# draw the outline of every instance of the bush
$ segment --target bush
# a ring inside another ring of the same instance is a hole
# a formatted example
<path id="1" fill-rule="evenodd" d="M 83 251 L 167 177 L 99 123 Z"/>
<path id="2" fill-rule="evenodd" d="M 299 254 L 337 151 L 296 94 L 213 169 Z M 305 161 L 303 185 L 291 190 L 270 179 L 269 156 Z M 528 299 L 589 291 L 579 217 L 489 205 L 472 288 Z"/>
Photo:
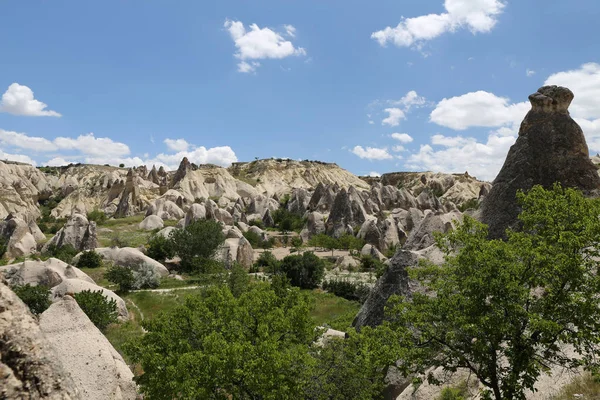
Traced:
<path id="1" fill-rule="evenodd" d="M 337 248 L 348 250 L 361 250 L 364 245 L 365 245 L 365 241 L 350 234 L 345 234 L 337 239 Z"/>
<path id="2" fill-rule="evenodd" d="M 120 168 L 124 168 L 125 166 L 125 164 L 124 163 L 120 163 L 119 166 Z"/>
<path id="3" fill-rule="evenodd" d="M 138 267 L 138 269 L 133 271 L 134 279 L 134 285 L 133 289 L 150 289 L 157 288 L 160 284 L 160 275 L 156 272 L 152 266 L 145 264 Z"/>
<path id="4" fill-rule="evenodd" d="M 120 266 L 110 266 L 104 275 L 104 276 L 109 282 L 119 285 L 119 292 L 127 292 L 134 288 L 135 282 L 135 278 L 132 270 L 128 268 Z"/>
<path id="5" fill-rule="evenodd" d="M 81 255 L 77 264 L 77 268 L 97 268 L 102 266 L 103 262 L 102 256 L 93 250 L 85 252 Z"/>
<path id="6" fill-rule="evenodd" d="M 72 263 L 73 257 L 79 253 L 72 245 L 69 244 L 59 247 L 55 245 L 50 245 L 46 251 L 45 255 L 49 257 L 53 257 L 61 260 L 68 264 Z"/>
<path id="7" fill-rule="evenodd" d="M 227 279 L 227 284 L 231 292 L 236 298 L 241 296 L 240 295 L 248 290 L 250 285 L 250 277 L 245 269 L 241 265 L 236 262 L 233 265 Z"/>
<path id="8" fill-rule="evenodd" d="M 464 212 L 470 209 L 474 210 L 478 209 L 480 204 L 479 199 L 476 198 L 472 198 L 460 205 L 458 208 L 461 212 Z"/>
<path id="9" fill-rule="evenodd" d="M 278 271 L 280 263 L 273 254 L 269 251 L 265 251 L 260 254 L 256 262 L 255 261 L 255 266 L 264 268 L 265 272 L 274 273 Z"/>
<path id="10" fill-rule="evenodd" d="M 296 214 L 289 211 L 285 208 L 278 208 L 273 214 L 273 219 L 278 229 L 283 233 L 290 231 L 299 231 L 305 226 L 305 221 L 302 215 Z"/>
<path id="11" fill-rule="evenodd" d="M 8 239 L 3 236 L 0 236 L 0 258 L 3 257 L 7 250 L 8 246 Z"/>
<path id="12" fill-rule="evenodd" d="M 383 274 L 388 267 L 382 262 L 370 255 L 363 255 L 361 258 L 361 269 L 364 271 L 368 271 L 375 272 L 376 277 L 378 278 L 383 275 Z"/>
<path id="13" fill-rule="evenodd" d="M 92 221 L 98 223 L 96 224 L 100 224 L 104 223 L 107 219 L 107 217 L 105 213 L 97 209 L 96 209 L 92 211 L 88 213 L 87 212 L 87 217 L 88 221 Z"/>
<path id="14" fill-rule="evenodd" d="M 294 236 L 293 238 L 292 236 L 291 243 L 290 241 L 292 247 L 297 248 L 301 247 L 303 245 L 303 241 L 301 237 L 299 236 Z"/>
<path id="15" fill-rule="evenodd" d="M 463 392 L 462 390 L 458 388 L 447 387 L 443 389 L 442 390 L 439 397 L 438 396 L 438 400 L 465 400 L 465 397 L 463 396 Z"/>
<path id="16" fill-rule="evenodd" d="M 186 271 L 205 272 L 203 266 L 205 262 L 213 257 L 219 247 L 225 240 L 221 225 L 217 222 L 212 220 L 199 220 L 188 225 L 185 229 L 177 230 L 172 234 L 173 252 L 181 258 L 181 268 Z"/>
<path id="17" fill-rule="evenodd" d="M 247 232 L 243 232 L 243 235 L 248 241 L 252 246 L 254 248 L 260 248 L 263 241 L 261 237 L 258 233 L 251 231 L 245 231 Z"/>
<path id="18" fill-rule="evenodd" d="M 97 291 L 86 290 L 73 295 L 82 310 L 97 328 L 104 331 L 109 324 L 117 322 L 117 304 L 115 300 L 105 297 L 101 290 Z"/>
<path id="19" fill-rule="evenodd" d="M 324 272 L 324 261 L 311 252 L 306 252 L 302 255 L 291 255 L 284 258 L 281 263 L 280 269 L 287 277 L 292 285 L 305 289 L 312 289 L 317 287 L 323 278 Z"/>
<path id="20" fill-rule="evenodd" d="M 116 233 L 111 239 L 111 247 L 116 247 L 120 248 L 129 247 L 130 241 L 122 235 L 118 233 Z"/>
<path id="21" fill-rule="evenodd" d="M 344 298 L 348 300 L 361 302 L 361 304 L 365 302 L 370 292 L 370 288 L 362 282 L 354 282 L 346 280 L 331 280 L 329 281 L 325 281 L 322 286 L 324 290 L 326 290 L 336 295 L 336 296 Z"/>
<path id="22" fill-rule="evenodd" d="M 164 262 L 165 260 L 174 256 L 174 251 L 172 242 L 171 238 L 166 238 L 161 235 L 153 235 L 150 239 L 148 243 L 147 248 L 146 255 L 160 262 Z"/>
<path id="23" fill-rule="evenodd" d="M 265 228 L 263 221 L 260 219 L 254 219 L 250 221 L 249 221 L 248 225 L 251 226 L 256 226 L 259 228 L 264 230 Z"/>
<path id="24" fill-rule="evenodd" d="M 32 286 L 29 284 L 22 286 L 16 286 L 12 288 L 15 293 L 29 308 L 34 315 L 38 315 L 44 312 L 51 304 L 50 296 L 51 292 L 49 288 L 42 285 Z"/>

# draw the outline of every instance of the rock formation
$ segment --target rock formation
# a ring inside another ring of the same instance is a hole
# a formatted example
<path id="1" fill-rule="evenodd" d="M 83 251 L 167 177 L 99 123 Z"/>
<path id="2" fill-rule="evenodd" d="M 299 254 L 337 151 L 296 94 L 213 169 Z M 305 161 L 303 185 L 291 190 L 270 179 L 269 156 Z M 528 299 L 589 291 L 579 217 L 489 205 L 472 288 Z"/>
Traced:
<path id="1" fill-rule="evenodd" d="M 60 361 L 57 352 L 50 346 L 46 337 L 24 303 L 0 280 L 0 399 L 32 399 L 69 400 L 84 399 L 75 383 Z"/>
<path id="2" fill-rule="evenodd" d="M 6 256 L 10 259 L 29 255 L 35 252 L 37 247 L 37 243 L 46 239 L 34 221 L 28 223 L 22 219 L 9 214 L 4 221 L 0 222 L 0 234 L 6 242 Z"/>
<path id="3" fill-rule="evenodd" d="M 84 215 L 78 214 L 74 214 L 67 222 L 44 247 L 44 251 L 53 245 L 59 247 L 70 245 L 80 251 L 94 249 L 97 245 L 96 223 L 92 221 L 90 222 Z"/>
<path id="4" fill-rule="evenodd" d="M 548 188 L 558 181 L 564 186 L 578 188 L 587 193 L 600 188 L 600 179 L 597 168 L 590 160 L 588 148 L 581 128 L 570 116 L 568 108 L 574 96 L 568 88 L 554 86 L 544 86 L 529 97 L 532 107 L 522 123 L 516 143 L 510 149 L 504 164 L 494 182 L 490 192 L 483 201 L 481 207 L 481 220 L 488 225 L 490 237 L 495 238 L 503 237 L 506 228 L 514 226 L 520 211 L 515 196 L 518 190 L 527 190 L 538 184 Z"/>

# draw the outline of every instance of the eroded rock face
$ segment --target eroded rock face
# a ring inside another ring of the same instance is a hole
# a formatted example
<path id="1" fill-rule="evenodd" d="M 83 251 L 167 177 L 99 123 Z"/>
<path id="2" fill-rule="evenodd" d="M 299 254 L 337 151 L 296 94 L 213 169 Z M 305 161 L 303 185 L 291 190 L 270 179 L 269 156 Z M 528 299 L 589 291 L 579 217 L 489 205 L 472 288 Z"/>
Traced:
<path id="1" fill-rule="evenodd" d="M 57 233 L 43 248 L 46 249 L 52 245 L 59 247 L 70 245 L 80 251 L 94 249 L 97 245 L 96 223 L 92 221 L 88 221 L 86 217 L 80 214 L 74 214 L 67 222 L 64 227 L 60 229 Z"/>
<path id="2" fill-rule="evenodd" d="M 374 286 L 365 302 L 361 308 L 352 325 L 358 329 L 364 326 L 369 326 L 374 327 L 383 323 L 385 306 L 390 296 L 395 295 L 404 296 L 410 298 L 411 294 L 409 286 L 409 277 L 407 271 L 407 267 L 415 266 L 418 262 L 418 256 L 409 251 L 399 250 L 390 261 L 390 265 Z"/>
<path id="3" fill-rule="evenodd" d="M 152 231 L 156 229 L 162 229 L 164 226 L 163 219 L 156 215 L 149 215 L 139 224 L 139 228 L 146 231 Z"/>
<path id="4" fill-rule="evenodd" d="M 59 360 L 58 354 L 51 347 L 25 304 L 8 288 L 0 278 L 0 399 L 33 399 L 72 400 L 86 398 L 81 396 L 79 390 Z"/>
<path id="5" fill-rule="evenodd" d="M 112 262 L 116 265 L 130 268 L 133 270 L 138 271 L 146 267 L 151 268 L 158 274 L 163 277 L 168 275 L 169 273 L 168 269 L 162 264 L 155 260 L 147 256 L 137 249 L 128 247 L 120 248 L 114 247 L 106 248 L 98 248 L 94 250 L 105 259 Z M 79 255 L 74 258 L 74 262 L 76 262 L 80 256 Z"/>
<path id="6" fill-rule="evenodd" d="M 79 279 L 64 279 L 60 284 L 52 288 L 52 302 L 60 302 L 68 294 L 73 294 L 88 290 L 94 292 L 101 291 L 103 296 L 107 299 L 112 299 L 116 301 L 119 319 L 124 321 L 129 319 L 129 316 L 125 301 L 113 292 L 105 288 L 103 288 L 87 281 Z"/>
<path id="7" fill-rule="evenodd" d="M 11 286 L 29 284 L 33 286 L 39 285 L 43 285 L 51 288 L 58 285 L 66 279 L 79 279 L 94 284 L 94 281 L 86 274 L 77 268 L 67 264 L 59 259 L 54 258 L 50 258 L 45 261 L 26 260 L 25 262 L 0 267 L 0 272 Z"/>
<path id="8" fill-rule="evenodd" d="M 49 307 L 40 317 L 40 327 L 56 356 L 72 377 L 83 398 L 87 400 L 102 400 L 109 399 L 122 400 L 135 399 L 137 395 L 133 375 L 122 358 L 106 338 L 94 325 L 80 308 L 75 300 L 71 296 L 66 296 Z"/>
<path id="9" fill-rule="evenodd" d="M 45 236 L 41 232 L 34 221 L 28 223 L 22 219 L 14 216 L 11 213 L 4 221 L 0 222 L 0 235 L 4 237 L 7 241 L 6 256 L 9 258 L 15 258 L 29 255 L 35 252 L 37 247 L 37 241 L 45 240 Z"/>
<path id="10" fill-rule="evenodd" d="M 577 188 L 587 193 L 600 188 L 600 178 L 596 166 L 590 161 L 588 148 L 581 128 L 570 116 L 568 108 L 574 96 L 568 88 L 555 86 L 544 86 L 529 97 L 532 107 L 522 123 L 516 143 L 510 149 L 504 164 L 494 182 L 489 194 L 484 199 L 481 206 L 481 220 L 488 225 L 490 238 L 503 238 L 506 228 L 516 225 L 520 210 L 515 197 L 518 190 L 527 190 L 538 184 L 547 188 L 559 181 L 563 186 Z"/>

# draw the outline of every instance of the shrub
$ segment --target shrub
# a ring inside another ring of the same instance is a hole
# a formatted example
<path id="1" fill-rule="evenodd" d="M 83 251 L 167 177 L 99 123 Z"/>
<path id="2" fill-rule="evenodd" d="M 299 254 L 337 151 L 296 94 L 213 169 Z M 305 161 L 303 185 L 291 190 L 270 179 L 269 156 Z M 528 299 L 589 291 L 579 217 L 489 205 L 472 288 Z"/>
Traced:
<path id="1" fill-rule="evenodd" d="M 337 244 L 338 248 L 346 250 L 361 250 L 364 245 L 365 245 L 365 241 L 350 234 L 344 234 L 337 240 Z"/>
<path id="2" fill-rule="evenodd" d="M 55 234 L 60 230 L 60 226 L 57 224 L 52 224 L 49 229 L 49 233 L 54 234 Z"/>
<path id="3" fill-rule="evenodd" d="M 465 397 L 463 396 L 463 392 L 462 390 L 458 388 L 447 387 L 443 389 L 442 390 L 439 397 L 438 396 L 438 400 L 465 400 Z"/>
<path id="4" fill-rule="evenodd" d="M 157 288 L 160 284 L 160 278 L 159 274 L 155 271 L 153 267 L 147 264 L 144 264 L 137 268 L 139 269 L 133 271 L 134 279 L 134 289 L 143 289 L 150 288 L 148 289 Z"/>
<path id="5" fill-rule="evenodd" d="M 68 264 L 70 264 L 75 256 L 78 252 L 72 245 L 69 244 L 59 247 L 55 245 L 50 245 L 46 251 L 45 255 L 49 257 L 53 257 L 61 260 Z"/>
<path id="6" fill-rule="evenodd" d="M 0 258 L 3 257 L 7 250 L 8 246 L 8 240 L 4 236 L 0 236 Z"/>
<path id="7" fill-rule="evenodd" d="M 303 245 L 303 241 L 301 237 L 299 236 L 294 236 L 293 238 L 292 236 L 291 243 L 290 241 L 292 247 L 297 248 L 301 247 Z"/>
<path id="8" fill-rule="evenodd" d="M 96 224 L 101 224 L 105 222 L 107 219 L 107 217 L 105 213 L 97 209 L 95 209 L 87 214 L 87 217 L 88 221 L 92 221 L 98 223 Z"/>
<path id="9" fill-rule="evenodd" d="M 119 247 L 117 248 L 129 247 L 130 241 L 122 235 L 118 233 L 116 233 L 111 239 L 111 247 Z"/>
<path id="10" fill-rule="evenodd" d="M 29 284 L 22 286 L 16 286 L 12 288 L 15 293 L 29 308 L 34 315 L 38 315 L 44 312 L 51 304 L 50 296 L 51 292 L 49 288 L 42 285 L 32 286 Z"/>
<path id="11" fill-rule="evenodd" d="M 346 280 L 332 280 L 323 282 L 323 289 L 335 294 L 336 296 L 344 298 L 348 300 L 361 302 L 361 304 L 365 302 L 370 292 L 370 288 L 362 282 L 354 282 Z"/>
<path id="12" fill-rule="evenodd" d="M 324 261 L 311 252 L 306 252 L 302 255 L 291 255 L 284 258 L 281 263 L 280 269 L 288 278 L 292 285 L 305 289 L 312 289 L 317 287 L 323 278 L 324 272 Z"/>
<path id="13" fill-rule="evenodd" d="M 248 225 L 251 226 L 256 226 L 261 229 L 265 229 L 265 227 L 263 221 L 260 219 L 254 219 L 250 221 L 249 221 Z"/>
<path id="14" fill-rule="evenodd" d="M 268 273 L 274 273 L 278 271 L 280 263 L 273 254 L 273 253 L 269 251 L 265 251 L 260 254 L 255 264 L 256 266 L 261 267 Z"/>
<path id="15" fill-rule="evenodd" d="M 125 164 L 124 163 L 120 163 L 119 166 L 120 168 L 124 168 L 125 166 Z"/>
<path id="16" fill-rule="evenodd" d="M 370 255 L 363 255 L 361 258 L 361 269 L 364 271 L 368 271 L 375 272 L 377 279 L 384 273 L 387 268 L 387 266 L 382 262 Z"/>
<path id="17" fill-rule="evenodd" d="M 272 214 L 275 224 L 282 233 L 285 233 L 289 231 L 300 231 L 304 227 L 305 223 L 303 216 L 289 211 L 285 208 L 279 208 Z"/>
<path id="18" fill-rule="evenodd" d="M 109 282 L 119 285 L 119 292 L 126 292 L 134 288 L 135 282 L 135 278 L 133 272 L 130 268 L 119 266 L 110 266 L 104 275 L 104 276 Z"/>
<path id="19" fill-rule="evenodd" d="M 263 241 L 261 237 L 258 233 L 251 231 L 245 231 L 247 232 L 243 232 L 243 236 L 249 241 L 253 248 L 260 248 Z"/>
<path id="20" fill-rule="evenodd" d="M 82 310 L 97 328 L 104 331 L 109 324 L 117 322 L 117 304 L 115 300 L 105 297 L 101 290 L 97 291 L 86 290 L 73 295 Z"/>
<path id="21" fill-rule="evenodd" d="M 147 248 L 146 255 L 160 262 L 162 262 L 169 258 L 172 258 L 174 255 L 174 251 L 172 242 L 171 238 L 166 238 L 161 235 L 153 235 L 150 239 L 148 243 Z"/>
<path id="22" fill-rule="evenodd" d="M 249 289 L 250 283 L 250 277 L 247 272 L 239 263 L 235 262 L 232 267 L 227 280 L 227 284 L 230 290 L 234 297 L 238 297 Z"/>
<path id="23" fill-rule="evenodd" d="M 181 259 L 181 265 L 182 269 L 187 271 L 204 272 L 203 264 L 214 256 L 220 245 L 225 241 L 225 237 L 222 231 L 221 225 L 217 222 L 212 220 L 199 220 L 190 224 L 184 229 L 175 231 L 172 236 L 174 254 L 178 255 Z"/>
<path id="24" fill-rule="evenodd" d="M 458 208 L 461 212 L 464 212 L 470 209 L 476 210 L 479 208 L 480 202 L 479 204 L 479 199 L 475 198 L 472 198 L 460 205 Z"/>
<path id="25" fill-rule="evenodd" d="M 77 264 L 77 268 L 97 268 L 102 266 L 103 262 L 102 256 L 93 250 L 85 252 L 81 255 Z"/>

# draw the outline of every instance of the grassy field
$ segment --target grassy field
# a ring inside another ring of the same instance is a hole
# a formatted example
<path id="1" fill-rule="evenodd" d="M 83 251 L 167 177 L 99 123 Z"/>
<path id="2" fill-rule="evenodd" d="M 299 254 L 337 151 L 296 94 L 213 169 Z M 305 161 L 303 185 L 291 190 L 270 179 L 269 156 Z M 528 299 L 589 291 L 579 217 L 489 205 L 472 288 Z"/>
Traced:
<path id="1" fill-rule="evenodd" d="M 108 247 L 112 245 L 117 241 L 129 247 L 135 247 L 142 246 L 148 243 L 149 238 L 153 235 L 153 231 L 143 231 L 139 229 L 139 224 L 144 220 L 145 216 L 142 214 L 124 218 L 112 219 L 106 221 L 98 225 L 98 240 L 100 247 Z M 165 227 L 170 226 L 175 226 L 178 221 L 163 221 Z"/>
<path id="2" fill-rule="evenodd" d="M 600 400 L 600 381 L 589 374 L 586 374 L 581 377 L 576 379 L 570 384 L 564 387 L 558 395 L 553 397 L 551 400 L 570 400 L 574 399 L 589 400 Z"/>

